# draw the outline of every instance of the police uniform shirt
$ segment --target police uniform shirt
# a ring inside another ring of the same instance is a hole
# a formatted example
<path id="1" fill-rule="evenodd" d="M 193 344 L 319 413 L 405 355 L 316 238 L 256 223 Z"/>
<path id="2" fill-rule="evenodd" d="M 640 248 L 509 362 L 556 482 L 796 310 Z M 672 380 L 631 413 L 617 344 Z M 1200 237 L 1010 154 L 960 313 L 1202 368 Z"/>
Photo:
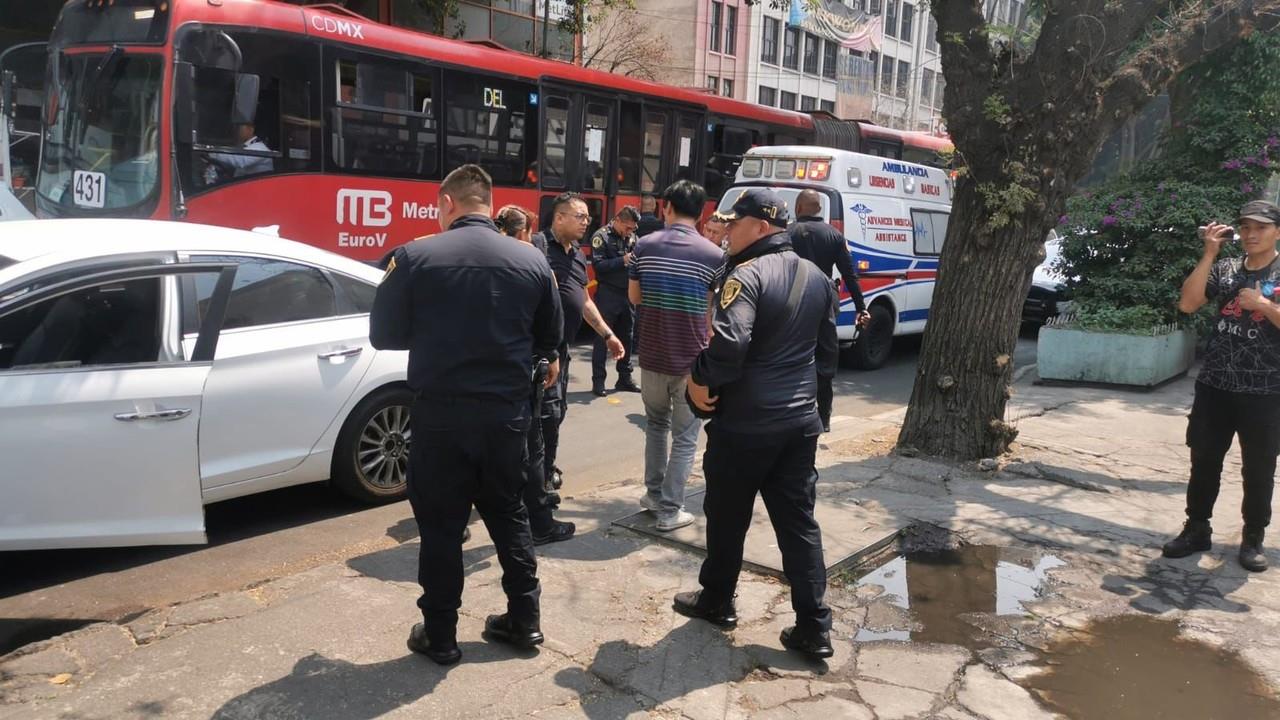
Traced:
<path id="1" fill-rule="evenodd" d="M 637 231 L 637 237 L 643 237 L 666 227 L 664 221 L 651 213 L 641 213 Z"/>
<path id="2" fill-rule="evenodd" d="M 575 242 L 567 252 L 562 243 L 548 230 L 545 236 L 547 247 L 546 258 L 555 276 L 563 315 L 563 344 L 565 348 L 577 333 L 583 321 L 586 293 L 588 283 L 587 262 L 579 246 Z"/>
<path id="3" fill-rule="evenodd" d="M 799 218 L 787 229 L 793 248 L 798 255 L 816 265 L 826 276 L 830 277 L 833 269 L 837 269 L 859 313 L 865 310 L 865 304 L 849 249 L 844 236 L 834 227 L 817 216 L 807 216 Z"/>
<path id="4" fill-rule="evenodd" d="M 394 251 L 376 295 L 370 318 L 370 341 L 376 349 L 409 350 L 408 385 L 424 398 L 473 403 L 476 419 L 482 419 L 488 409 L 498 418 L 521 406 L 527 410 L 530 393 L 530 358 L 554 359 L 561 343 L 564 324 L 550 269 L 541 252 L 498 233 L 490 218 L 471 214 L 454 222 L 447 232 L 410 242 Z"/>
<path id="5" fill-rule="evenodd" d="M 694 360 L 692 379 L 719 397 L 711 426 L 731 432 L 762 434 L 803 428 L 816 434 L 822 430 L 816 407 L 817 373 L 833 374 L 838 357 L 835 291 L 828 279 L 811 267 L 793 317 L 783 317 L 795 275 L 804 261 L 792 251 L 787 234 L 780 230 L 734 256 L 715 301 L 712 336 L 706 349 Z"/>
<path id="6" fill-rule="evenodd" d="M 610 291 L 626 296 L 629 279 L 624 257 L 629 251 L 628 247 L 630 239 L 617 233 L 611 224 L 596 230 L 591 239 L 591 261 L 598 285 L 597 292 L 603 290 Z"/>

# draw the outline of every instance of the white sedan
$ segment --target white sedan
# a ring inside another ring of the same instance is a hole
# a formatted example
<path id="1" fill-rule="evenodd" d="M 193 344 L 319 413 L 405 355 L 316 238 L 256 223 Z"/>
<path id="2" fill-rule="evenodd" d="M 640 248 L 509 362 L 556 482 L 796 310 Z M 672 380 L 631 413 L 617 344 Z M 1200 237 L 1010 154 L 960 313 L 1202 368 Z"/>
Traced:
<path id="1" fill-rule="evenodd" d="M 258 233 L 190 224 L 137 220 L 37 220 L 0 225 L 0 550 L 205 543 L 203 505 L 289 485 L 328 480 L 355 498 L 375 503 L 404 497 L 412 394 L 405 385 L 406 353 L 374 351 L 368 340 L 368 317 L 381 271 L 309 246 Z"/>

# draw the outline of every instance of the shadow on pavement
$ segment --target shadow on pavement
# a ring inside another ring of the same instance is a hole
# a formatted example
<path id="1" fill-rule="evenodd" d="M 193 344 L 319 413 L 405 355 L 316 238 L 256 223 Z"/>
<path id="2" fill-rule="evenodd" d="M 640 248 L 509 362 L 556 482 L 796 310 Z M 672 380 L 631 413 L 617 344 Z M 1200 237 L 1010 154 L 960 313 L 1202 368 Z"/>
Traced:
<path id="1" fill-rule="evenodd" d="M 1205 571 L 1196 566 L 1198 555 L 1186 560 L 1155 559 L 1149 562 L 1141 575 L 1108 574 L 1102 578 L 1102 589 L 1117 595 L 1130 598 L 1129 605 L 1135 610 L 1149 614 L 1160 614 L 1174 610 L 1211 609 L 1229 613 L 1248 613 L 1252 609 L 1249 605 L 1229 599 L 1228 595 L 1244 586 L 1248 580 L 1247 572 L 1240 568 L 1227 565 L 1216 571 Z M 1234 562 L 1227 558 L 1226 563 Z"/>
<path id="2" fill-rule="evenodd" d="M 557 672 L 556 681 L 559 686 L 577 690 L 590 686 L 590 676 L 597 678 L 607 686 L 623 693 L 639 694 L 648 708 L 670 704 L 678 707 L 681 700 L 706 688 L 725 693 L 726 705 L 731 683 L 739 683 L 759 667 L 824 675 L 828 669 L 826 663 L 810 661 L 781 649 L 756 645 L 734 646 L 732 637 L 701 621 L 684 622 L 651 646 L 641 646 L 628 641 L 614 640 L 601 644 L 587 669 L 572 667 Z M 598 702 L 587 693 L 582 693 L 582 710 L 589 719 L 614 720 L 620 716 L 615 704 Z M 711 699 L 710 708 L 719 704 Z"/>

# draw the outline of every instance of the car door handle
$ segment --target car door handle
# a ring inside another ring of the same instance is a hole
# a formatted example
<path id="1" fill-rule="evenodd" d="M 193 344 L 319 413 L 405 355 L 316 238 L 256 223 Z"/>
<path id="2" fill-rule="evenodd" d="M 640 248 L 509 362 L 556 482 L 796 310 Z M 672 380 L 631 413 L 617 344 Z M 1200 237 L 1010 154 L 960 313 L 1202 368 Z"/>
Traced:
<path id="1" fill-rule="evenodd" d="M 318 354 L 318 359 L 329 360 L 335 360 L 345 358 L 355 357 L 361 354 L 364 348 L 360 346 L 355 346 Z"/>
<path id="2" fill-rule="evenodd" d="M 143 420 L 153 420 L 172 421 L 181 419 L 190 415 L 192 411 L 188 408 L 176 408 L 149 412 L 118 413 L 114 415 L 115 419 L 120 421 L 131 422 Z"/>

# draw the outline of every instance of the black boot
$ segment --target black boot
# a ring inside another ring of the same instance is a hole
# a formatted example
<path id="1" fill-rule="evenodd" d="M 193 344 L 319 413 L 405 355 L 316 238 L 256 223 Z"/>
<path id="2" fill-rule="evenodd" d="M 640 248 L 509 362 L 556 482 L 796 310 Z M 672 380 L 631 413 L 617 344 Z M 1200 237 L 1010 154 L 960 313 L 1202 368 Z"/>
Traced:
<path id="1" fill-rule="evenodd" d="M 544 637 L 537 625 L 525 625 L 512 620 L 508 614 L 490 616 L 486 619 L 484 633 L 487 638 L 510 645 L 523 648 L 531 648 L 544 642 Z"/>
<path id="2" fill-rule="evenodd" d="M 637 393 L 641 392 L 641 388 L 635 383 L 631 376 L 625 376 L 620 378 L 615 384 L 615 389 L 619 391 Z"/>
<path id="3" fill-rule="evenodd" d="M 413 626 L 407 642 L 408 648 L 414 652 L 425 655 L 439 665 L 451 665 L 456 663 L 460 660 L 462 655 L 455 638 L 451 637 L 442 639 L 433 640 L 429 638 L 423 623 L 418 623 Z"/>
<path id="4" fill-rule="evenodd" d="M 1260 528 L 1254 529 L 1246 527 L 1243 532 L 1242 540 L 1239 551 L 1239 563 L 1245 569 L 1254 572 L 1261 572 L 1267 570 L 1268 562 L 1262 547 L 1264 536 L 1264 530 Z"/>
<path id="5" fill-rule="evenodd" d="M 1211 549 L 1211 541 L 1212 529 L 1208 521 L 1187 520 L 1182 531 L 1176 538 L 1164 544 L 1162 551 L 1164 558 L 1183 558 L 1197 552 L 1203 552 Z"/>
<path id="6" fill-rule="evenodd" d="M 783 630 L 780 637 L 781 644 L 788 649 L 807 655 L 815 659 L 822 659 L 831 657 L 835 654 L 830 641 L 829 633 L 817 631 L 806 633 L 800 631 L 793 625 Z"/>
<path id="7" fill-rule="evenodd" d="M 717 604 L 704 601 L 701 591 L 677 593 L 673 602 L 673 609 L 678 613 L 687 617 L 704 620 L 712 624 L 725 629 L 736 627 L 738 620 L 734 601 L 730 600 L 726 603 Z"/>
<path id="8" fill-rule="evenodd" d="M 603 397 L 607 395 L 607 393 L 605 389 L 604 380 L 600 379 L 601 380 L 593 380 L 592 387 L 592 394 L 599 397 Z"/>

